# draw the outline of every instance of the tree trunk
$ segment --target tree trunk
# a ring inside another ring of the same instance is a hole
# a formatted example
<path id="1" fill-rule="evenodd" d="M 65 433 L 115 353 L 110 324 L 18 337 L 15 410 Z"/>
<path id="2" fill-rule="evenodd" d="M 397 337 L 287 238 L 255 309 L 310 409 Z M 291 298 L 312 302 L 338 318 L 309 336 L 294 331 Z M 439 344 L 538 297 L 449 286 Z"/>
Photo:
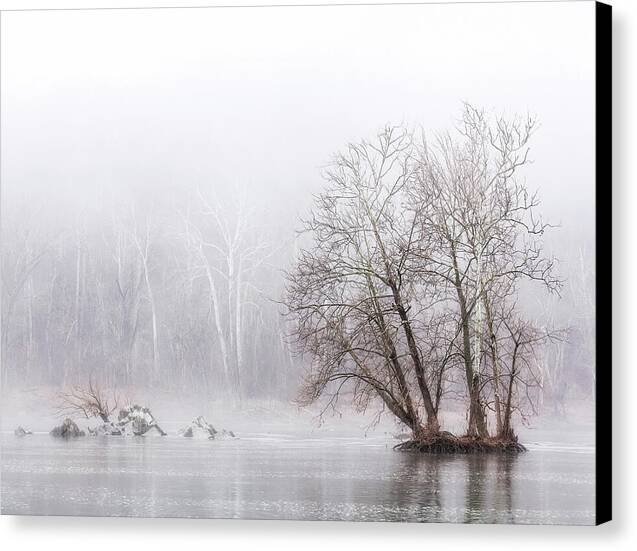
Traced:
<path id="1" fill-rule="evenodd" d="M 427 424 L 426 431 L 422 428 L 417 410 L 414 408 L 402 368 L 399 365 L 394 344 L 391 342 L 391 352 L 395 359 L 397 377 L 401 386 L 405 386 L 406 399 L 408 399 L 408 408 L 412 408 L 414 417 L 417 421 L 417 427 L 414 431 L 414 436 L 417 440 L 426 432 L 435 433 L 439 432 L 439 425 L 436 412 L 434 408 L 424 375 L 424 370 L 412 331 L 397 286 L 393 281 L 393 277 L 390 260 L 385 249 L 384 243 L 377 225 L 376 218 L 365 199 L 363 204 L 374 233 L 374 237 L 383 257 L 387 279 L 389 280 L 396 307 L 400 309 L 401 321 L 407 337 L 410 354 L 413 360 L 419 386 L 423 399 L 427 416 Z M 383 335 L 387 334 L 384 318 L 378 304 L 376 289 L 367 275 L 368 284 L 372 292 L 377 312 L 382 322 L 381 330 Z"/>
<path id="2" fill-rule="evenodd" d="M 81 314 L 82 277 L 82 249 L 79 228 L 76 228 L 76 257 L 75 292 L 75 347 L 74 370 L 78 374 L 82 360 L 82 348 L 81 346 L 82 336 L 81 323 L 82 325 Z M 63 381 L 66 383 L 66 373 Z"/>
<path id="3" fill-rule="evenodd" d="M 501 437 L 505 439 L 513 439 L 514 437 L 513 431 L 511 426 L 512 406 L 512 401 L 513 387 L 516 374 L 516 367 L 517 355 L 519 347 L 519 343 L 516 342 L 515 345 L 512 358 L 511 370 L 507 392 L 507 396 L 504 414 L 502 433 Z"/>
<path id="4" fill-rule="evenodd" d="M 488 437 L 488 432 L 485 418 L 480 399 L 480 390 L 479 381 L 473 370 L 473 361 L 471 349 L 471 337 L 469 323 L 469 313 L 467 309 L 466 299 L 462 287 L 455 251 L 455 247 L 452 242 L 452 253 L 455 281 L 455 286 L 458 298 L 460 309 L 462 334 L 463 340 L 463 352 L 467 387 L 470 401 L 468 435 L 484 438 Z"/>
<path id="5" fill-rule="evenodd" d="M 351 357 L 366 377 L 365 382 L 373 387 L 376 392 L 388 408 L 397 418 L 411 429 L 415 438 L 419 437 L 423 431 L 418 418 L 413 416 L 413 412 L 409 413 L 388 390 L 374 380 L 373 376 L 365 366 L 353 349 L 347 337 L 343 335 L 344 343 L 348 350 Z"/>
<path id="6" fill-rule="evenodd" d="M 400 363 L 394 343 L 389 335 L 387 325 L 378 300 L 376 289 L 369 276 L 367 276 L 367 282 L 374 307 L 376 320 L 378 324 L 388 364 L 395 375 L 400 393 L 405 403 L 405 408 L 410 419 L 413 419 L 413 430 L 415 439 L 422 436 L 423 431 L 419 416 L 411 397 L 404 372 Z"/>
<path id="7" fill-rule="evenodd" d="M 433 434 L 438 433 L 440 428 L 437 415 L 425 377 L 425 371 L 415 339 L 410 321 L 406 310 L 404 307 L 400 293 L 396 285 L 392 283 L 391 287 L 395 303 L 407 341 L 410 354 L 413 362 L 417 380 L 422 397 L 427 417 L 427 431 Z"/>
<path id="8" fill-rule="evenodd" d="M 152 340 L 153 380 L 157 380 L 159 373 L 158 344 L 157 317 L 154 296 L 150 282 L 148 271 L 147 257 L 144 254 L 143 258 L 144 279 L 150 304 L 151 310 Z"/>
<path id="9" fill-rule="evenodd" d="M 494 392 L 494 405 L 496 420 L 496 432 L 500 437 L 503 431 L 501 408 L 500 385 L 500 377 L 499 360 L 496 337 L 494 332 L 493 321 L 490 305 L 485 292 L 483 296 L 489 336 L 490 349 L 492 364 Z"/>
<path id="10" fill-rule="evenodd" d="M 219 299 L 216 286 L 213 275 L 205 255 L 202 254 L 202 261 L 204 262 L 209 288 L 209 296 L 213 313 L 215 325 L 221 350 L 224 379 L 229 391 L 230 389 L 230 376 L 229 367 L 228 348 L 226 336 L 223 328 L 219 306 Z"/>

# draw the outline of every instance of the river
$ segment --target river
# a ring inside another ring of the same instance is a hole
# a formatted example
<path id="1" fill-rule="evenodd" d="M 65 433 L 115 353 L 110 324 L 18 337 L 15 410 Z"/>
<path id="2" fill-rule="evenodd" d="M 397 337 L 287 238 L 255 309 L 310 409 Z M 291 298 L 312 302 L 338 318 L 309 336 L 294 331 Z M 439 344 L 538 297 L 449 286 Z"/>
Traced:
<path id="1" fill-rule="evenodd" d="M 516 456 L 431 456 L 394 452 L 391 447 L 397 442 L 385 436 L 309 438 L 293 434 L 246 434 L 234 440 L 217 441 L 193 440 L 173 436 L 153 438 L 89 437 L 64 442 L 41 433 L 22 438 L 6 433 L 2 435 L 0 508 L 3 514 L 172 517 L 265 519 L 493 523 L 594 524 L 594 447 L 575 442 L 557 443 L 546 436 L 528 444 L 529 452 Z"/>

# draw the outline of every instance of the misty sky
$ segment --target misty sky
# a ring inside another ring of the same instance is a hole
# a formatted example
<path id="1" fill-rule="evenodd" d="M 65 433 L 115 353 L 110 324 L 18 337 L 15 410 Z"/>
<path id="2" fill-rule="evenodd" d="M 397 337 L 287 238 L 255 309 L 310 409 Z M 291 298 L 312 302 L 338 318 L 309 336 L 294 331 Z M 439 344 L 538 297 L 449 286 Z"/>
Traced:
<path id="1" fill-rule="evenodd" d="M 542 124 L 532 143 L 533 165 L 524 171 L 530 187 L 540 187 L 547 219 L 563 226 L 557 242 L 569 245 L 572 239 L 591 244 L 594 234 L 594 2 L 452 5 L 170 10 L 28 12 L 2 13 L 2 180 L 4 209 L 11 209 L 13 194 L 28 194 L 65 215 L 89 203 L 98 208 L 113 195 L 130 194 L 140 200 L 160 193 L 177 196 L 194 187 L 245 191 L 271 213 L 282 214 L 281 224 L 297 227 L 296 216 L 310 205 L 311 195 L 321 185 L 320 169 L 346 142 L 370 137 L 387 122 L 421 125 L 428 130 L 449 128 L 460 114 L 462 100 L 500 112 L 535 112 Z"/>

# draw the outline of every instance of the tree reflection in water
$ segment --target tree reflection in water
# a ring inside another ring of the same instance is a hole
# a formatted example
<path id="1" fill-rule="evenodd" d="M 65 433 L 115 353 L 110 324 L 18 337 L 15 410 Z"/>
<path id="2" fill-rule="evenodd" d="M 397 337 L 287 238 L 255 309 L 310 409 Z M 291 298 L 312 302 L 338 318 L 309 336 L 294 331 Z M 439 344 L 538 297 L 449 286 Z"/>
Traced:
<path id="1" fill-rule="evenodd" d="M 390 500 L 399 505 L 402 512 L 401 517 L 395 520 L 478 523 L 493 522 L 514 522 L 514 476 L 517 457 L 513 455 L 474 455 L 464 456 L 403 453 L 400 459 L 401 468 L 390 488 Z"/>

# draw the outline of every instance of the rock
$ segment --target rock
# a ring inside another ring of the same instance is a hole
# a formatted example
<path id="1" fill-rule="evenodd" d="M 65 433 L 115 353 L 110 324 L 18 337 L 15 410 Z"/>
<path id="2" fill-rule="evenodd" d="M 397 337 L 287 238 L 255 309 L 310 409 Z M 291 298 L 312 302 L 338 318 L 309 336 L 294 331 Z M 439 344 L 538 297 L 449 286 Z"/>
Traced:
<path id="1" fill-rule="evenodd" d="M 192 427 L 188 427 L 185 429 L 183 429 L 179 431 L 179 435 L 185 437 L 193 437 L 193 431 Z"/>
<path id="2" fill-rule="evenodd" d="M 27 435 L 31 435 L 33 433 L 32 432 L 28 430 L 23 428 L 22 426 L 19 426 L 15 429 L 14 434 L 19 437 L 23 437 Z"/>
<path id="3" fill-rule="evenodd" d="M 109 423 L 105 423 L 93 429 L 89 428 L 88 430 L 90 435 L 95 436 L 122 436 L 122 430 L 120 426 L 111 422 Z"/>
<path id="4" fill-rule="evenodd" d="M 221 440 L 226 439 L 235 438 L 235 433 L 234 435 L 233 431 L 228 431 L 224 429 L 222 429 L 222 431 L 217 433 L 214 438 L 214 439 Z"/>
<path id="5" fill-rule="evenodd" d="M 200 416 L 192 421 L 190 425 L 179 431 L 180 436 L 191 438 L 203 438 L 214 439 L 217 432 L 213 425 L 207 422 L 203 416 Z"/>
<path id="6" fill-rule="evenodd" d="M 202 415 L 192 421 L 190 425 L 184 428 L 179 431 L 180 436 L 191 438 L 206 438 L 212 440 L 234 438 L 235 436 L 233 432 L 223 429 L 219 431 L 212 425 L 206 421 Z"/>
<path id="7" fill-rule="evenodd" d="M 72 438 L 85 436 L 84 431 L 80 430 L 76 423 L 69 418 L 66 418 L 60 426 L 54 428 L 50 433 L 54 437 L 68 438 Z"/>
<path id="8" fill-rule="evenodd" d="M 143 435 L 148 432 L 151 425 L 145 418 L 141 417 L 137 417 L 132 420 L 131 427 L 132 431 L 134 435 L 139 436 Z"/>
<path id="9" fill-rule="evenodd" d="M 132 434 L 136 436 L 146 435 L 150 431 L 165 436 L 166 434 L 157 423 L 149 408 L 138 406 L 140 405 L 133 405 L 121 409 L 118 416 L 118 426 L 123 434 Z"/>
<path id="10" fill-rule="evenodd" d="M 143 436 L 145 437 L 162 436 L 166 436 L 166 434 L 157 424 L 153 424 L 148 427 L 148 428 L 144 434 L 143 432 Z"/>

